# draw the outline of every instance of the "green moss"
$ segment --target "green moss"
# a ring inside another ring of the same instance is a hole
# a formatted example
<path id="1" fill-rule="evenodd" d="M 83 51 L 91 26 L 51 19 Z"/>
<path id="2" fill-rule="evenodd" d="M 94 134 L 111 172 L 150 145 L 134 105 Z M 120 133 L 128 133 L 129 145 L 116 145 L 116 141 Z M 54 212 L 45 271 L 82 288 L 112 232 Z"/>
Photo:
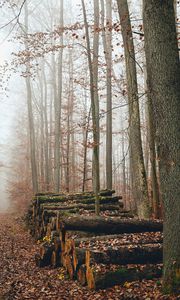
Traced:
<path id="1" fill-rule="evenodd" d="M 54 202 L 59 201 L 64 201 L 65 197 L 66 196 L 38 196 L 38 201 L 41 202 L 48 201 L 46 202 L 50 201 Z"/>
<path id="2" fill-rule="evenodd" d="M 180 292 L 180 268 L 173 267 L 175 268 L 172 271 L 171 276 L 169 276 L 169 281 L 165 279 L 165 282 L 163 284 L 163 293 L 166 294 L 179 294 Z"/>
<path id="3" fill-rule="evenodd" d="M 156 282 L 157 286 L 160 286 L 161 284 L 161 282 L 159 280 Z"/>

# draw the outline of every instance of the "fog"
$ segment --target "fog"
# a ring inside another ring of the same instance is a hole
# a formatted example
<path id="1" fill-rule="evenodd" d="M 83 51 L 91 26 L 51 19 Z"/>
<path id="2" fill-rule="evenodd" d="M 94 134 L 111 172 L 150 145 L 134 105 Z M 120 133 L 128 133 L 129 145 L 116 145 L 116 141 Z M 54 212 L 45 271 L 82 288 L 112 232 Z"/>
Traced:
<path id="1" fill-rule="evenodd" d="M 0 90 L 0 159 L 0 212 L 4 212 L 10 208 L 10 199 L 9 190 L 12 179 L 14 175 L 12 161 L 12 157 L 15 156 L 15 149 L 17 142 L 14 135 L 15 131 L 14 127 L 17 123 L 17 112 L 21 107 L 24 100 L 22 95 L 24 84 L 21 77 L 12 73 L 10 79 L 6 83 L 6 75 L 1 73 L 0 78 L 1 85 Z M 19 25 L 16 24 L 16 20 L 12 22 L 11 21 L 14 17 L 14 12 L 8 6 L 8 1 L 0 4 L 2 4 L 0 11 L 0 27 L 2 27 L 0 30 L 0 65 L 3 65 L 7 61 L 11 61 L 11 53 L 18 50 L 19 45 L 15 45 L 15 44 L 11 42 L 11 39 L 16 33 L 19 29 Z M 41 5 L 45 4 L 35 0 L 30 3 L 34 10 L 42 10 Z M 81 3 L 77 0 L 72 2 L 72 6 Z M 22 10 L 19 20 L 23 22 L 23 12 Z M 17 1 L 17 13 L 20 6 L 20 1 Z M 42 26 L 40 25 L 40 26 L 42 30 Z"/>
<path id="2" fill-rule="evenodd" d="M 1 74 L 1 84 L 2 84 L 0 92 L 0 196 L 0 211 L 5 211 L 9 208 L 10 204 L 9 190 L 9 186 L 13 173 L 11 161 L 12 155 L 16 142 L 14 135 L 15 115 L 16 117 L 17 110 L 20 103 L 19 98 L 17 91 L 20 84 L 20 80 L 19 76 L 12 75 L 10 80 L 6 81 L 7 78 Z M 0 64 L 3 65 L 5 61 L 10 60 L 11 52 L 14 51 L 14 46 L 9 40 L 9 32 L 8 28 L 7 28 L 0 31 Z M 1 26 L 5 23 L 2 21 Z M 3 16 L 5 14 L 0 14 Z"/>
<path id="3" fill-rule="evenodd" d="M 0 196 L 1 194 L 0 203 L 0 210 L 4 210 L 8 208 L 9 204 L 8 190 L 8 180 L 10 179 L 11 175 L 11 168 L 10 164 L 11 152 L 13 148 L 13 143 L 14 143 L 12 135 L 13 120 L 16 108 L 12 95 L 10 97 L 0 102 L 1 119 L 0 124 L 0 178 Z"/>
<path id="4" fill-rule="evenodd" d="M 4 91 L 4 86 L 0 92 L 1 96 L 0 103 L 0 109 L 1 113 L 0 122 L 0 167 L 1 165 L 0 174 L 0 192 L 1 196 L 0 203 L 0 210 L 3 211 L 7 209 L 10 204 L 10 200 L 8 191 L 14 174 L 13 172 L 12 157 L 16 155 L 15 151 L 17 142 L 15 138 L 15 126 L 17 126 L 17 119 L 19 116 L 16 111 L 21 110 L 22 103 L 26 103 L 25 99 L 23 96 L 24 84 L 24 80 L 18 75 L 11 74 L 11 77 L 7 85 L 8 91 Z M 17 43 L 12 43 L 11 38 L 17 33 L 20 28 L 18 24 L 16 24 L 16 20 L 11 23 L 14 17 L 14 12 L 4 4 L 0 12 L 1 18 L 0 28 L 9 23 L 9 25 L 4 28 L 0 29 L 0 64 L 3 64 L 5 60 L 10 61 L 11 59 L 11 53 L 18 51 L 21 46 Z M 52 13 L 52 5 L 51 1 L 44 1 L 34 0 L 28 2 L 29 8 L 29 21 L 31 32 L 39 30 L 46 31 L 49 25 L 50 20 L 47 19 L 47 15 Z M 64 1 L 65 11 L 65 18 L 73 23 L 74 22 L 80 22 L 84 19 L 80 13 L 80 7 L 81 1 L 79 0 L 73 1 Z M 22 25 L 24 23 L 24 19 L 23 10 L 22 10 L 19 21 Z M 21 2 L 22 1 L 15 1 L 19 5 L 15 8 L 17 16 Z M 88 1 L 86 2 L 87 8 L 92 8 L 92 3 Z M 55 4 L 60 2 L 52 0 L 55 8 Z M 119 122 L 114 121 L 119 127 Z M 57 10 L 54 14 L 58 16 Z M 6 81 L 3 83 L 6 88 Z M 49 6 L 49 13 L 47 9 Z M 118 144 L 117 150 L 119 151 Z M 56 18 L 58 21 L 58 17 L 54 17 Z M 73 15 L 71 14 L 73 10 Z M 119 65 L 117 69 L 118 71 Z"/>

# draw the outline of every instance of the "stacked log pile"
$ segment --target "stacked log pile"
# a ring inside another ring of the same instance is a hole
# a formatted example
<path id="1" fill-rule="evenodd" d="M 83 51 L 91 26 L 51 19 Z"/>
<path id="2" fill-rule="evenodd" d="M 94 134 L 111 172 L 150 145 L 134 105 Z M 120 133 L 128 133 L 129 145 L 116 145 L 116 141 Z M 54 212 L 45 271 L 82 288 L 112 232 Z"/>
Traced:
<path id="1" fill-rule="evenodd" d="M 162 221 L 148 221 L 135 219 L 130 212 L 123 210 L 123 204 L 121 197 L 113 196 L 114 191 L 102 191 L 100 194 L 100 207 L 102 212 L 100 216 L 95 216 L 94 209 L 95 198 L 92 192 L 87 193 L 70 195 L 62 194 L 37 194 L 33 200 L 32 219 L 32 224 L 33 228 L 32 233 L 35 237 L 41 239 L 40 252 L 35 256 L 36 264 L 40 267 L 51 265 L 53 267 L 64 266 L 71 279 L 77 279 L 82 285 L 86 285 L 90 288 L 96 289 L 108 287 L 128 281 L 146 278 L 159 277 L 162 271 Z"/>
<path id="2" fill-rule="evenodd" d="M 85 192 L 87 193 L 67 194 L 38 194 L 34 197 L 33 202 L 33 210 L 32 214 L 33 224 L 32 234 L 39 239 L 46 235 L 49 235 L 52 230 L 58 230 L 58 222 L 61 217 L 66 217 L 74 214 L 83 215 L 95 215 L 95 195 L 91 192 Z M 123 206 L 122 197 L 118 196 L 112 196 L 115 191 L 106 190 L 101 192 L 99 197 L 100 201 L 100 209 L 103 215 L 110 216 L 108 215 L 116 216 L 120 216 L 123 218 L 133 217 L 133 215 L 128 212 L 123 210 Z"/>

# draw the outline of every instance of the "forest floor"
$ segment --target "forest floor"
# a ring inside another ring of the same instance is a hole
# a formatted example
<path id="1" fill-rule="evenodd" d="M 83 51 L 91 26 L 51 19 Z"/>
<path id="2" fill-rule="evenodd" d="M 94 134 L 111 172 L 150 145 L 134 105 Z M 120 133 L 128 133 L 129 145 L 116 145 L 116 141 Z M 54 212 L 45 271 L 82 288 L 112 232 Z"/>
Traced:
<path id="1" fill-rule="evenodd" d="M 66 276 L 62 268 L 52 269 L 48 267 L 40 269 L 35 265 L 34 256 L 38 251 L 38 246 L 26 229 L 22 218 L 14 214 L 0 214 L 0 300 L 13 300 L 17 299 L 21 300 L 26 299 L 46 300 L 50 299 L 65 300 L 77 300 L 82 299 L 97 300 L 95 299 L 112 300 L 131 299 L 148 300 L 155 299 L 159 300 L 164 299 L 180 299 L 180 297 L 163 296 L 161 293 L 161 281 L 153 280 L 145 280 L 141 282 L 135 281 L 137 282 L 127 283 L 123 286 L 116 286 L 107 290 L 93 291 L 85 287 L 81 287 L 76 281 L 70 281 Z"/>

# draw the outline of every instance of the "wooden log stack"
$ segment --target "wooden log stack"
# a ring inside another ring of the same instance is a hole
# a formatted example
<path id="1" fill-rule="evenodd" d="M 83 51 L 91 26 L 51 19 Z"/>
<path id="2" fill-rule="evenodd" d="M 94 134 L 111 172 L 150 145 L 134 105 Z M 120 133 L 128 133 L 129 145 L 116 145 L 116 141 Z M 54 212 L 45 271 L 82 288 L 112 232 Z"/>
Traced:
<path id="1" fill-rule="evenodd" d="M 94 194 L 90 192 L 75 194 L 37 194 L 33 200 L 31 212 L 31 231 L 34 236 L 41 239 L 40 250 L 35 258 L 37 266 L 42 267 L 49 265 L 53 267 L 64 266 L 71 279 L 77 279 L 81 284 L 93 289 L 105 288 L 128 281 L 161 276 L 162 270 L 162 222 L 153 220 L 146 221 L 137 219 L 128 211 L 123 210 L 123 205 L 122 198 L 117 196 L 113 196 L 114 191 L 105 190 L 100 192 L 100 205 L 101 215 L 96 217 L 94 208 L 95 198 Z"/>
<path id="2" fill-rule="evenodd" d="M 59 220 L 62 216 L 66 217 L 74 214 L 83 215 L 94 215 L 95 211 L 95 195 L 91 192 L 84 192 L 86 193 L 66 194 L 59 194 L 59 195 L 51 193 L 52 194 L 38 194 L 34 197 L 33 202 L 33 208 L 32 217 L 34 226 L 33 227 L 32 233 L 37 239 L 41 238 L 46 235 L 47 231 L 49 232 L 54 229 L 55 225 L 54 224 L 57 219 Z M 109 215 L 121 216 L 122 218 L 133 217 L 133 215 L 123 209 L 122 197 L 118 196 L 113 196 L 115 191 L 105 190 L 101 191 L 99 196 L 100 202 L 100 209 L 102 213 L 108 216 Z M 57 223 L 56 223 L 58 228 L 58 221 Z"/>

